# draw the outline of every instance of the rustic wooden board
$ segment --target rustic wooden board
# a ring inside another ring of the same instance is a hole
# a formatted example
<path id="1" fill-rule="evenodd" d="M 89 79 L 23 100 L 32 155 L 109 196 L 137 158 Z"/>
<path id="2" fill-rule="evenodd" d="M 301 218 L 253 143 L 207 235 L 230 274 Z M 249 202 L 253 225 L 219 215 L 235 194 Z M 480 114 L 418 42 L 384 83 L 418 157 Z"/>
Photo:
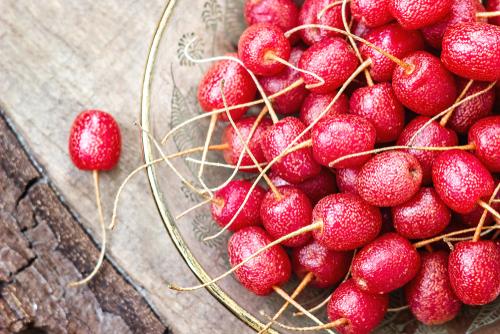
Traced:
<path id="1" fill-rule="evenodd" d="M 123 130 L 124 151 L 119 166 L 114 172 L 102 174 L 101 178 L 105 212 L 110 216 L 112 198 L 121 180 L 134 168 L 142 163 L 139 133 L 132 123 L 139 117 L 140 85 L 147 51 L 153 31 L 164 4 L 162 0 L 110 0 L 97 2 L 89 0 L 69 0 L 29 1 L 1 0 L 0 8 L 0 104 L 13 121 L 47 174 L 88 232 L 100 244 L 100 239 L 90 174 L 74 169 L 67 155 L 67 137 L 71 121 L 81 109 L 101 108 L 110 112 L 116 117 Z M 205 291 L 179 294 L 167 290 L 166 283 L 172 281 L 181 284 L 192 284 L 196 282 L 165 234 L 149 192 L 145 175 L 141 174 L 128 187 L 123 196 L 119 215 L 121 219 L 119 228 L 110 238 L 109 257 L 138 287 L 162 319 L 176 333 L 198 332 L 223 333 L 233 332 L 250 333 L 249 329 L 230 314 Z"/>

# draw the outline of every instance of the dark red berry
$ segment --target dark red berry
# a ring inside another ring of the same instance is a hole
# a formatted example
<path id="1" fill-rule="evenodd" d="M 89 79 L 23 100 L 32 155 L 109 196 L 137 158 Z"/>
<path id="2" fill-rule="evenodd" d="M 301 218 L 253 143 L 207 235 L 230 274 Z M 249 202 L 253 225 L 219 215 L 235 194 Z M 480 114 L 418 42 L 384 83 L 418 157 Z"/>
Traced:
<path id="1" fill-rule="evenodd" d="M 360 171 L 357 178 L 357 190 L 361 197 L 369 203 L 376 206 L 383 207 L 395 206 L 404 203 L 417 193 L 420 188 L 422 177 L 422 170 L 417 159 L 408 153 L 397 151 L 388 151 L 379 154 L 374 157 L 363 166 Z"/>
<path id="2" fill-rule="evenodd" d="M 332 92 L 334 93 L 320 94 L 310 93 L 305 99 L 300 110 L 299 119 L 307 126 L 308 126 L 318 119 L 320 115 L 334 99 L 336 92 Z M 335 115 L 348 113 L 349 109 L 349 100 L 345 94 L 341 94 L 336 101 L 332 106 L 324 117 L 324 118 Z"/>
<path id="3" fill-rule="evenodd" d="M 402 26 L 407 29 L 419 29 L 430 25 L 437 22 L 445 17 L 450 11 L 452 6 L 453 0 L 389 0 L 389 10 Z"/>
<path id="4" fill-rule="evenodd" d="M 480 120 L 477 122 L 470 128 L 468 136 L 469 143 L 475 145 L 474 153 L 488 169 L 491 173 L 496 173 L 500 172 L 500 116 L 491 116 Z"/>
<path id="5" fill-rule="evenodd" d="M 336 28 L 343 29 L 344 27 L 342 19 L 341 4 L 338 5 L 325 11 L 323 15 L 318 18 L 318 16 L 324 8 L 331 4 L 331 0 L 305 0 L 301 8 L 299 14 L 299 25 L 312 24 L 327 25 Z M 327 37 L 340 37 L 340 34 L 330 31 L 322 29 L 310 28 L 299 31 L 302 39 L 306 44 L 311 45 L 320 41 Z M 346 19 L 348 23 L 350 19 L 350 14 L 347 7 Z"/>
<path id="6" fill-rule="evenodd" d="M 70 131 L 69 140 L 69 153 L 72 160 L 76 167 L 83 170 L 101 170 L 103 171 L 110 170 L 115 167 L 119 160 L 121 151 L 121 138 L 120 129 L 114 118 L 108 113 L 98 110 L 88 110 L 80 113 L 74 120 Z"/>
<path id="7" fill-rule="evenodd" d="M 276 245 L 256 256 L 235 271 L 235 275 L 238 281 L 249 290 L 258 295 L 266 295 L 272 292 L 274 286 L 278 286 L 287 282 L 291 275 L 291 264 L 287 254 L 280 245 Z M 230 238 L 228 242 L 228 248 L 229 260 L 232 267 L 238 264 L 264 247 L 271 243 L 271 239 L 268 235 L 262 228 L 253 226 L 244 228 L 234 233 Z"/>
<path id="8" fill-rule="evenodd" d="M 389 0 L 351 0 L 351 13 L 354 19 L 363 22 L 366 26 L 371 27 L 377 27 L 388 23 L 394 19 L 392 15 L 389 11 L 388 4 Z"/>
<path id="9" fill-rule="evenodd" d="M 244 8 L 244 15 L 248 25 L 253 25 L 259 23 L 263 23 L 274 24 L 284 31 L 290 30 L 298 24 L 298 16 L 299 10 L 292 0 L 246 0 Z"/>
<path id="10" fill-rule="evenodd" d="M 336 176 L 336 180 L 339 191 L 343 193 L 349 193 L 359 195 L 357 189 L 357 176 L 359 172 L 360 168 L 341 168 L 335 170 Z"/>
<path id="11" fill-rule="evenodd" d="M 360 288 L 371 293 L 380 294 L 390 292 L 405 285 L 416 275 L 420 267 L 420 257 L 414 246 L 406 239 L 395 233 L 387 233 L 378 238 L 363 248 L 355 255 L 352 265 L 352 275 L 353 279 Z"/>

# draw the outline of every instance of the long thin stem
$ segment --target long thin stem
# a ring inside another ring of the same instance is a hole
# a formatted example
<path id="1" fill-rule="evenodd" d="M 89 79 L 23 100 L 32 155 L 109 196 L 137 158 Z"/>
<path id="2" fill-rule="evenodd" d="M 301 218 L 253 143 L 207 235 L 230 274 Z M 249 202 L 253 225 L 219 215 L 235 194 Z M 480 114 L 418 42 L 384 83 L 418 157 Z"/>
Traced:
<path id="1" fill-rule="evenodd" d="M 187 209 L 181 213 L 176 216 L 175 219 L 177 220 L 181 218 L 187 214 L 207 204 L 211 203 L 216 202 L 215 199 L 207 199 Z"/>
<path id="2" fill-rule="evenodd" d="M 387 312 L 399 312 L 404 310 L 409 309 L 409 305 L 405 305 L 400 307 L 395 308 L 391 308 L 387 309 Z"/>
<path id="3" fill-rule="evenodd" d="M 208 149 L 216 124 L 218 118 L 218 114 L 214 114 L 211 118 L 207 132 L 205 142 L 201 159 L 202 163 L 199 167 L 198 174 L 198 179 L 201 184 L 206 192 L 208 193 L 210 197 L 213 197 L 213 194 L 206 185 L 203 179 L 204 165 L 203 163 L 206 159 L 208 151 Z M 221 94 L 224 94 L 223 93 L 221 89 Z"/>
<path id="4" fill-rule="evenodd" d="M 500 219 L 500 213 L 498 212 L 487 203 L 481 200 L 478 200 L 478 205 L 485 209 L 495 217 L 498 219 Z"/>
<path id="5" fill-rule="evenodd" d="M 167 156 L 168 159 L 172 159 L 183 156 L 198 152 L 203 152 L 205 148 L 204 146 L 200 146 L 198 147 L 190 148 L 182 151 L 171 154 Z M 207 148 L 208 151 L 220 151 L 225 150 L 229 148 L 229 145 L 226 143 L 222 143 L 224 144 L 209 145 Z"/>
<path id="6" fill-rule="evenodd" d="M 486 219 L 489 210 L 485 209 L 482 214 L 473 238 L 473 241 L 478 241 L 481 235 L 481 231 Z M 494 191 L 490 197 L 488 204 L 491 205 L 491 204 L 496 197 L 498 193 L 500 190 L 500 183 L 499 183 L 494 190 Z"/>
<path id="7" fill-rule="evenodd" d="M 204 161 L 206 162 L 202 162 L 207 166 L 217 167 L 229 169 L 235 170 L 234 169 L 244 170 L 248 170 L 257 168 L 258 167 L 255 165 L 250 165 L 240 166 L 238 169 L 237 165 L 234 165 L 216 162 L 210 161 Z M 185 160 L 196 164 L 202 164 L 201 160 L 196 159 L 189 157 Z M 264 162 L 257 165 L 264 168 L 267 164 L 266 162 Z M 213 189 L 210 190 L 214 191 Z"/>
<path id="8" fill-rule="evenodd" d="M 274 60 L 283 64 L 286 66 L 291 68 L 297 71 L 314 77 L 318 82 L 314 84 L 307 85 L 306 88 L 309 89 L 315 88 L 321 86 L 325 83 L 325 80 L 321 77 L 315 73 L 307 70 L 302 69 L 283 59 L 277 56 L 273 53 L 269 53 L 266 55 L 266 59 L 273 60 Z"/>
<path id="9" fill-rule="evenodd" d="M 490 12 L 477 12 L 476 15 L 477 18 L 490 18 L 500 16 L 500 11 L 492 11 Z"/>
<path id="10" fill-rule="evenodd" d="M 308 309 L 308 312 L 312 313 L 317 311 L 321 309 L 328 304 L 328 303 L 331 298 L 331 294 L 320 303 L 313 307 Z M 294 315 L 292 316 L 301 316 L 305 314 L 301 312 L 296 312 L 292 314 Z"/>
<path id="11" fill-rule="evenodd" d="M 438 236 L 428 239 L 417 242 L 413 244 L 415 248 L 419 248 L 432 243 L 443 240 L 443 239 L 457 235 L 458 235 L 471 232 L 475 232 L 476 228 L 474 227 L 475 228 L 470 228 L 461 230 Z M 500 225 L 496 225 L 494 226 L 485 226 L 482 228 L 483 230 L 496 229 L 500 229 Z"/>
<path id="12" fill-rule="evenodd" d="M 468 91 L 474 82 L 474 80 L 470 79 L 460 94 L 455 101 L 455 103 L 460 101 L 465 95 Z M 445 127 L 448 121 L 452 115 L 455 109 L 456 108 L 452 109 L 447 113 L 443 116 L 439 123 L 442 127 Z"/>
<path id="13" fill-rule="evenodd" d="M 299 327 L 287 325 L 277 321 L 273 321 L 273 323 L 282 328 L 291 331 L 304 332 L 308 332 L 326 330 L 336 328 L 344 325 L 348 323 L 348 320 L 344 318 L 340 318 L 333 322 L 332 322 L 325 324 L 316 326 L 304 327 Z M 263 312 L 261 312 L 261 315 L 265 316 L 267 319 L 271 319 L 271 317 Z"/>

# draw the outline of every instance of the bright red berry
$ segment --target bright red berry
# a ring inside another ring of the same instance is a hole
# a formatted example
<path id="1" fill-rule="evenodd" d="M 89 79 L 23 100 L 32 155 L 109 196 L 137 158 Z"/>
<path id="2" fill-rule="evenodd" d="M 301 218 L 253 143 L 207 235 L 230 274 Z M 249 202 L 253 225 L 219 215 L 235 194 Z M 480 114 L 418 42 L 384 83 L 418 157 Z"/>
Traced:
<path id="1" fill-rule="evenodd" d="M 407 29 L 419 29 L 430 25 L 444 18 L 450 11 L 452 6 L 453 0 L 389 0 L 389 10 L 402 26 Z"/>
<path id="2" fill-rule="evenodd" d="M 475 145 L 474 153 L 490 172 L 495 173 L 500 172 L 500 116 L 491 116 L 480 120 L 477 122 L 470 128 L 468 136 L 469 143 Z"/>
<path id="3" fill-rule="evenodd" d="M 333 92 L 331 93 L 323 94 L 319 94 L 311 93 L 306 97 L 301 107 L 299 117 L 302 122 L 307 126 L 308 126 L 318 119 L 319 116 L 327 107 L 333 100 L 337 92 Z M 324 118 L 335 115 L 340 114 L 346 114 L 349 110 L 349 100 L 345 94 L 341 94 L 336 101 L 332 106 L 324 117 Z"/>
<path id="4" fill-rule="evenodd" d="M 389 11 L 388 4 L 389 0 L 351 0 L 351 11 L 352 15 L 357 21 L 361 21 L 369 27 L 377 27 L 388 23 L 394 19 L 392 15 Z"/>

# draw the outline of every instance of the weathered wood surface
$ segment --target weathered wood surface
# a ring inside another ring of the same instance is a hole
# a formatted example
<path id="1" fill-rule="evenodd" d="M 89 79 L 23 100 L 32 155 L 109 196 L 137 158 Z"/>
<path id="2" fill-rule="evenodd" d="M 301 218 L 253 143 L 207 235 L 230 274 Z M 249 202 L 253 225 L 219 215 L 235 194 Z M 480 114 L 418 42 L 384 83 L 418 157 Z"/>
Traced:
<path id="1" fill-rule="evenodd" d="M 105 212 L 109 220 L 113 197 L 121 180 L 142 161 L 139 133 L 132 123 L 139 117 L 139 101 L 141 80 L 149 43 L 164 4 L 163 0 L 108 0 L 104 1 L 78 0 L 19 1 L 15 0 L 0 0 L 0 103 L 7 114 L 11 118 L 51 180 L 90 235 L 100 244 L 100 236 L 93 195 L 91 174 L 77 170 L 72 165 L 67 155 L 67 138 L 71 121 L 81 109 L 100 108 L 111 112 L 117 119 L 123 131 L 124 150 L 119 167 L 111 173 L 102 173 L 101 181 Z M 184 264 L 165 233 L 150 194 L 145 175 L 141 174 L 132 181 L 123 195 L 119 215 L 120 225 L 110 238 L 109 256 L 139 288 L 161 318 L 176 333 L 206 332 L 211 333 L 251 333 L 249 329 L 235 318 L 204 290 L 192 293 L 178 294 L 167 290 L 166 283 L 172 281 L 187 285 L 197 282 Z M 29 261 L 31 254 L 23 254 L 18 261 Z M 33 230 L 43 233 L 42 227 Z"/>

